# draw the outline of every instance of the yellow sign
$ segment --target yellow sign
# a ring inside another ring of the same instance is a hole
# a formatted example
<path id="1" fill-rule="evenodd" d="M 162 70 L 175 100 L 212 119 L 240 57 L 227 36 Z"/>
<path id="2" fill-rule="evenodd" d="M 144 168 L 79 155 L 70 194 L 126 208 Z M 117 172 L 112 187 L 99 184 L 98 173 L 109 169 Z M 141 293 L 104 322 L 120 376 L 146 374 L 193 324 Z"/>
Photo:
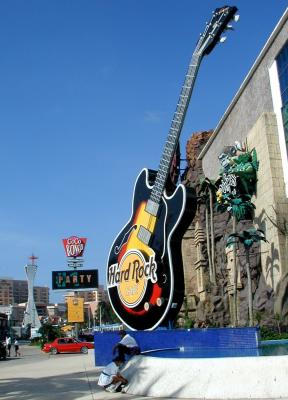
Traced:
<path id="1" fill-rule="evenodd" d="M 84 300 L 83 298 L 73 297 L 69 297 L 67 302 L 68 308 L 68 322 L 84 322 Z"/>
<path id="2" fill-rule="evenodd" d="M 66 325 L 62 327 L 61 326 L 61 331 L 66 332 L 70 331 L 74 328 L 73 327 L 72 325 Z"/>

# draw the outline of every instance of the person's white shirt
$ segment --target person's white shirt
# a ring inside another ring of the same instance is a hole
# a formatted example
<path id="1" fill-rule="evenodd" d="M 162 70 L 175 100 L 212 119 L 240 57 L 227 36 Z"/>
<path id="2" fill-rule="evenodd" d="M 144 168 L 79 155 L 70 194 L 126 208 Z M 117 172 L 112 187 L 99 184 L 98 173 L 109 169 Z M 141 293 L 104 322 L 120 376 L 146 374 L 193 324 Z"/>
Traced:
<path id="1" fill-rule="evenodd" d="M 128 334 L 126 334 L 121 340 L 119 343 L 129 348 L 136 347 L 138 347 L 138 345 L 136 341 L 133 337 Z"/>
<path id="2" fill-rule="evenodd" d="M 6 344 L 9 345 L 11 344 L 11 337 L 7 337 L 6 340 Z"/>
<path id="3" fill-rule="evenodd" d="M 112 362 L 106 366 L 101 373 L 99 377 L 98 384 L 98 385 L 103 387 L 108 385 L 112 383 L 113 377 L 114 376 L 116 376 L 119 371 L 119 366 L 117 366 L 115 362 Z"/>

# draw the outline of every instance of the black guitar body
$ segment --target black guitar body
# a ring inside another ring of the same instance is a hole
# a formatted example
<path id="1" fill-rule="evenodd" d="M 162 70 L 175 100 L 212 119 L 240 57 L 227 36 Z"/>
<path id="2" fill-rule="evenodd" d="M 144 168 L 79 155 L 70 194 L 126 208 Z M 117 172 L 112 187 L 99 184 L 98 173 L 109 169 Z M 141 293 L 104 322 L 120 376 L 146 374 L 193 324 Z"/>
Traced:
<path id="1" fill-rule="evenodd" d="M 196 200 L 194 191 L 186 189 L 183 185 L 178 185 L 171 196 L 164 194 L 157 214 L 155 228 L 148 244 L 148 251 L 142 250 L 148 260 L 149 256 L 149 249 L 155 253 L 155 261 L 157 265 L 157 282 L 152 282 L 148 278 L 145 294 L 139 304 L 134 307 L 128 307 L 124 304 L 119 295 L 118 286 L 111 286 L 111 276 L 109 277 L 110 265 L 119 265 L 124 253 L 131 249 L 131 237 L 138 228 L 141 217 L 139 219 L 139 209 L 142 203 L 146 204 L 150 196 L 156 174 L 155 171 L 143 169 L 137 179 L 134 190 L 132 214 L 130 220 L 118 235 L 111 248 L 108 261 L 107 277 L 109 298 L 115 312 L 122 321 L 130 328 L 135 330 L 154 329 L 160 325 L 171 326 L 182 305 L 184 293 L 184 282 L 183 265 L 181 251 L 181 242 L 183 235 L 194 217 L 196 209 Z"/>

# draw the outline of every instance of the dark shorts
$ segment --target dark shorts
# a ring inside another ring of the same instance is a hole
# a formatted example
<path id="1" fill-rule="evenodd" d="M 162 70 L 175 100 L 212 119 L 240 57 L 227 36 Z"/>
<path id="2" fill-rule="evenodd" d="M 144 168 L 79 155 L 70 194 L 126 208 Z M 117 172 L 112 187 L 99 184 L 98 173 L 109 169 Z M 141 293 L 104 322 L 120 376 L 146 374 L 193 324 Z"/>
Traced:
<path id="1" fill-rule="evenodd" d="M 129 348 L 129 347 L 127 348 L 129 352 L 128 354 L 133 355 L 139 355 L 140 353 L 140 349 L 139 347 L 135 347 Z"/>

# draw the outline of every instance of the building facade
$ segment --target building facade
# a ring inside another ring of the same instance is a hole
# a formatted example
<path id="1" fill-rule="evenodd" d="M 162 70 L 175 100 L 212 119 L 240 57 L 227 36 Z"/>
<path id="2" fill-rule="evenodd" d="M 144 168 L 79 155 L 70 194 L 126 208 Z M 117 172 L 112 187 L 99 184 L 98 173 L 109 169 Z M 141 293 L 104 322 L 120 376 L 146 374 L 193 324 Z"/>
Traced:
<path id="1" fill-rule="evenodd" d="M 259 265 L 260 271 L 255 282 L 254 295 L 258 294 L 256 307 L 261 310 L 260 303 L 272 302 L 274 313 L 279 315 L 282 320 L 288 321 L 288 180 L 288 24 L 288 8 L 278 23 L 212 134 L 206 135 L 206 141 L 197 155 L 195 165 L 201 164 L 201 175 L 212 181 L 218 180 L 220 167 L 219 156 L 227 146 L 232 146 L 237 142 L 244 144 L 249 150 L 255 149 L 259 163 L 257 174 L 257 191 L 251 200 L 256 207 L 253 219 L 248 225 L 264 231 L 267 242 L 261 241 L 255 253 L 255 264 Z M 207 253 L 205 235 L 205 221 L 199 217 L 191 226 L 184 237 L 183 246 L 186 287 L 186 297 L 190 299 L 191 307 L 196 310 L 199 301 L 203 303 L 207 300 L 207 293 L 214 289 L 207 284 L 207 266 L 205 262 Z M 221 221 L 215 217 L 214 222 L 217 239 L 214 244 L 216 248 L 217 280 L 224 274 L 229 277 L 234 271 L 229 271 L 229 256 L 225 253 L 224 235 L 233 232 L 227 218 Z M 246 295 L 242 277 L 240 276 L 233 282 L 223 278 L 215 293 L 213 307 L 217 311 L 217 305 L 225 310 L 225 305 L 220 306 L 221 301 L 216 299 L 225 293 L 234 293 L 235 286 L 239 292 L 238 301 Z M 222 264 L 226 265 L 225 270 L 218 268 Z M 187 156 L 189 160 L 189 142 Z M 201 315 L 205 319 L 205 312 Z"/>
<path id="2" fill-rule="evenodd" d="M 28 284 L 26 280 L 15 280 L 11 278 L 0 278 L 0 305 L 7 306 L 10 304 L 15 305 L 13 304 L 18 304 L 27 302 L 28 296 Z M 34 295 L 35 303 L 39 303 L 47 305 L 49 304 L 49 288 L 47 287 L 34 286 Z"/>
<path id="3" fill-rule="evenodd" d="M 82 290 L 77 292 L 77 296 L 83 298 L 85 303 L 94 302 L 97 304 L 101 302 L 108 302 L 108 296 L 107 292 L 104 287 L 104 285 L 99 285 L 98 289 L 92 290 Z M 74 292 L 68 292 L 65 296 L 65 302 L 67 302 L 67 297 L 72 297 L 74 296 Z"/>

